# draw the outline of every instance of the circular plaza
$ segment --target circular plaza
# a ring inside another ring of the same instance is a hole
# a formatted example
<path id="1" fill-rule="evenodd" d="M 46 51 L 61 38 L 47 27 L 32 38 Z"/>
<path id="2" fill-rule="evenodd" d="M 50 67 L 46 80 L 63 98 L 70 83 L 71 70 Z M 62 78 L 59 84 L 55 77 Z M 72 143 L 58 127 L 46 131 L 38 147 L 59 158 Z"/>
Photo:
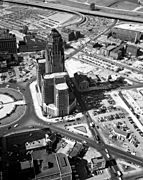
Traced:
<path id="1" fill-rule="evenodd" d="M 20 92 L 14 89 L 10 88 L 0 88 L 0 127 L 3 126 L 9 125 L 13 123 L 18 121 L 24 115 L 26 110 L 26 106 L 23 94 Z"/>

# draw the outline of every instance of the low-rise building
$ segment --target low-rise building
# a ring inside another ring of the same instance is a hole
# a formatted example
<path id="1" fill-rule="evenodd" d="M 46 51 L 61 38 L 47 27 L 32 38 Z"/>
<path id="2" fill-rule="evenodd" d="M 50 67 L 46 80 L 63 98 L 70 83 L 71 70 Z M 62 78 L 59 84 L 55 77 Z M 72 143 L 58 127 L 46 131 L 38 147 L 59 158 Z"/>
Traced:
<path id="1" fill-rule="evenodd" d="M 137 56 L 139 51 L 139 47 L 137 46 L 136 45 L 136 44 L 129 42 L 127 42 L 127 46 L 126 51 L 127 54 L 131 54 L 133 56 Z"/>
<path id="2" fill-rule="evenodd" d="M 46 45 L 46 41 L 42 39 L 40 39 L 36 36 L 31 34 L 29 34 L 25 36 L 23 40 L 24 41 L 19 41 L 19 52 L 27 52 L 40 51 L 45 49 Z"/>
<path id="3" fill-rule="evenodd" d="M 26 159 L 21 160 L 19 163 L 19 175 L 28 179 L 29 175 L 27 174 L 30 174 L 30 179 L 35 180 L 72 180 L 72 172 L 70 164 L 66 155 L 61 153 L 54 153 L 48 154 L 46 151 L 46 149 L 41 149 L 43 150 L 36 150 L 32 152 L 27 155 Z M 18 178 L 16 177 L 15 177 L 16 179 Z M 17 163 L 16 165 L 18 165 Z"/>
<path id="4" fill-rule="evenodd" d="M 75 35 L 73 30 L 65 28 L 64 27 L 61 31 L 62 36 L 64 41 L 66 42 L 75 40 Z"/>
<path id="5" fill-rule="evenodd" d="M 75 73 L 74 76 L 75 82 L 80 90 L 84 89 L 88 89 L 89 87 L 89 82 L 87 76 L 79 73 Z"/>
<path id="6" fill-rule="evenodd" d="M 135 113 L 143 115 L 143 102 L 142 104 L 143 100 L 142 91 L 141 89 L 139 92 L 135 90 L 126 90 L 122 91 L 123 96 L 133 109 L 134 109 Z"/>
<path id="7" fill-rule="evenodd" d="M 76 157 L 81 151 L 83 149 L 83 145 L 80 143 L 75 143 L 75 144 L 72 150 L 70 151 L 69 156 L 69 157 L 73 158 L 71 157 Z"/>
<path id="8" fill-rule="evenodd" d="M 91 159 L 91 171 L 93 172 L 100 169 L 104 169 L 106 164 L 106 161 L 104 157 L 100 156 L 101 157 L 96 157 Z"/>
<path id="9" fill-rule="evenodd" d="M 36 165 L 37 163 L 38 168 L 38 172 L 36 173 L 35 178 L 37 180 L 72 180 L 72 171 L 70 165 L 70 164 L 66 155 L 61 153 L 55 153 L 49 154 L 45 151 L 47 150 L 41 150 L 37 151 L 34 151 L 32 154 L 33 162 L 34 160 Z"/>
<path id="10" fill-rule="evenodd" d="M 61 30 L 61 34 L 62 36 L 64 41 L 66 42 L 76 40 L 80 38 L 83 38 L 84 37 L 83 33 L 82 35 L 80 31 L 73 30 L 68 28 L 64 28 Z"/>
<path id="11" fill-rule="evenodd" d="M 115 60 L 117 60 L 121 58 L 122 56 L 122 51 L 120 50 L 116 51 L 114 50 L 110 52 L 110 57 Z"/>
<path id="12" fill-rule="evenodd" d="M 124 131 L 120 129 L 116 128 L 113 127 L 113 129 L 112 133 L 115 135 L 117 135 L 117 139 L 121 140 L 125 140 L 128 135 L 129 132 L 128 131 Z"/>
<path id="13" fill-rule="evenodd" d="M 133 24 L 127 23 L 122 23 L 124 24 L 119 24 L 113 27 L 111 31 L 112 35 L 112 37 L 122 39 L 120 40 L 127 41 L 136 42 L 140 40 L 141 38 L 142 40 L 143 32 L 143 28 L 142 24 L 132 23 Z"/>
<path id="14" fill-rule="evenodd" d="M 17 65 L 18 63 L 17 49 L 16 38 L 15 34 L 10 33 L 8 29 L 0 29 L 0 65 L 2 61 L 2 65 L 0 68 L 0 72 L 2 68 L 3 70 L 3 66 L 8 66 Z M 6 63 L 4 62 L 3 61 L 6 61 Z"/>

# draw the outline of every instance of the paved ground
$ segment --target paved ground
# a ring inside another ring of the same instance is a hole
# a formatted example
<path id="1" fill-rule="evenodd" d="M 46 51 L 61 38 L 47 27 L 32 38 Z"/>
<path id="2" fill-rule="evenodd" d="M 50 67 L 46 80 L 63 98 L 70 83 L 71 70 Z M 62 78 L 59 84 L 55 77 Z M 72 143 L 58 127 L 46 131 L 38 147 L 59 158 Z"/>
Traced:
<path id="1" fill-rule="evenodd" d="M 6 126 L 11 124 L 12 123 L 17 122 L 24 114 L 26 110 L 25 102 L 24 97 L 19 91 L 11 88 L 5 87 L 7 88 L 0 88 L 0 127 Z"/>

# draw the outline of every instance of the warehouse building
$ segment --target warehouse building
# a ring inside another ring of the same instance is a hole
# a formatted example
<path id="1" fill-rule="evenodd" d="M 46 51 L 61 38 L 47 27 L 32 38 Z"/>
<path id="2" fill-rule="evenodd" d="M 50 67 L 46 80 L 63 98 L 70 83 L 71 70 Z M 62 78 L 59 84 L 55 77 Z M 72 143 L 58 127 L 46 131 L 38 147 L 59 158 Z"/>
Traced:
<path id="1" fill-rule="evenodd" d="M 112 37 L 114 38 L 118 38 L 124 41 L 138 42 L 139 40 L 143 39 L 143 25 L 141 24 L 137 24 L 133 23 L 135 24 L 123 23 L 125 24 L 120 24 L 113 27 L 111 31 Z"/>

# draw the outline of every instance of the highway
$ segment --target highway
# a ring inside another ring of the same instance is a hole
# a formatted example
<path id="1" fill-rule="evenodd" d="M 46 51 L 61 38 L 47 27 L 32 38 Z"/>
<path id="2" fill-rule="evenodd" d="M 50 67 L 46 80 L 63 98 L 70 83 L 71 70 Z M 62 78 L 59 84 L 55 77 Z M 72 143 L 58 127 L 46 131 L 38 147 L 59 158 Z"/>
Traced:
<path id="1" fill-rule="evenodd" d="M 96 5 L 97 8 L 101 10 L 97 11 L 91 11 L 89 5 L 83 5 L 83 8 L 76 7 L 72 7 L 59 4 L 51 3 L 36 2 L 24 0 L 23 1 L 15 0 L 4 0 L 4 2 L 14 3 L 19 4 L 32 6 L 46 8 L 51 9 L 68 12 L 78 12 L 87 15 L 100 16 L 109 18 L 118 19 L 126 21 L 138 22 L 142 23 L 143 21 L 143 14 L 139 12 L 126 10 L 116 9 L 108 7 L 98 6 Z"/>

